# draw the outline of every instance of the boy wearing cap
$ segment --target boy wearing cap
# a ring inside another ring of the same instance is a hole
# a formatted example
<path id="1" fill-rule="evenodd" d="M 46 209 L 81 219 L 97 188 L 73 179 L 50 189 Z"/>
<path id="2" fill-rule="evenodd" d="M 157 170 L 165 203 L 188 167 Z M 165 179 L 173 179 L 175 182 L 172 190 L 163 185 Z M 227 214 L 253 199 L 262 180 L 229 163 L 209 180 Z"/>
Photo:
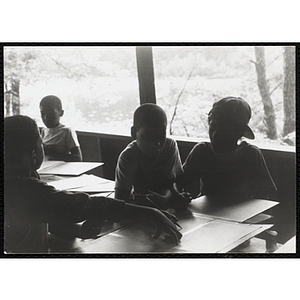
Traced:
<path id="1" fill-rule="evenodd" d="M 256 198 L 270 199 L 277 190 L 268 170 L 262 153 L 259 148 L 244 141 L 238 142 L 243 136 L 250 139 L 254 139 L 254 135 L 248 124 L 251 117 L 251 109 L 248 103 L 240 97 L 226 97 L 214 103 L 212 108 L 208 115 L 209 131 L 210 142 L 201 142 L 194 147 L 188 156 L 183 166 L 185 175 L 184 176 L 185 187 L 189 191 L 193 182 L 200 181 L 200 195 L 207 195 L 210 199 L 224 202 L 227 201 L 238 201 Z"/>

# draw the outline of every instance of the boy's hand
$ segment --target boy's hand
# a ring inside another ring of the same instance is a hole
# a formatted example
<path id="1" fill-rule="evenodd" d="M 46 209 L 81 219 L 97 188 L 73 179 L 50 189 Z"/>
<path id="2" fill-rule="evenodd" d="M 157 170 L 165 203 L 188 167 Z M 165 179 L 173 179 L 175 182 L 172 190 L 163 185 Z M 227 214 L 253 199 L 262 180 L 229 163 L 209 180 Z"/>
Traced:
<path id="1" fill-rule="evenodd" d="M 162 196 L 156 193 L 151 191 L 147 191 L 147 193 L 145 194 L 134 193 L 134 200 L 135 204 L 152 207 L 158 209 L 175 224 L 176 224 L 178 220 L 174 213 L 164 209 L 161 209 L 161 207 L 166 207 L 166 204 L 167 200 Z"/>
<path id="2" fill-rule="evenodd" d="M 156 231 L 152 237 L 154 238 L 158 238 L 162 232 L 163 231 L 167 233 L 168 235 L 168 240 L 169 240 L 173 241 L 176 245 L 178 244 L 182 236 L 182 235 L 178 230 L 173 222 L 162 212 L 156 209 L 153 209 L 153 214 L 151 222 L 152 221 L 153 221 L 156 227 Z"/>
<path id="3" fill-rule="evenodd" d="M 186 192 L 180 192 L 182 193 L 175 194 L 173 197 L 173 204 L 172 206 L 177 210 L 186 210 L 187 206 L 188 206 L 192 199 L 192 197 L 190 193 Z"/>
<path id="4" fill-rule="evenodd" d="M 167 207 L 167 200 L 164 196 L 157 193 L 156 192 L 147 190 L 148 191 L 144 191 L 135 193 L 134 199 L 135 203 L 139 205 L 143 205 L 157 208 L 162 209 L 168 208 Z"/>
<path id="5" fill-rule="evenodd" d="M 158 238 L 163 231 L 167 233 L 169 238 L 177 244 L 183 235 L 178 231 L 176 226 L 163 212 L 156 208 L 143 206 L 134 204 L 126 203 L 124 209 L 124 219 L 127 219 L 143 221 L 154 223 L 156 230 L 153 236 L 154 238 Z M 176 220 L 178 219 L 174 216 Z"/>
<path id="6" fill-rule="evenodd" d="M 91 222 L 88 220 L 86 220 L 81 226 L 78 237 L 85 239 L 97 238 L 99 235 L 101 231 L 101 224 L 95 224 Z"/>
<path id="7" fill-rule="evenodd" d="M 175 215 L 174 213 L 176 213 L 170 210 L 172 209 L 167 209 L 169 210 L 161 210 L 162 213 L 176 225 L 177 225 L 178 219 Z"/>

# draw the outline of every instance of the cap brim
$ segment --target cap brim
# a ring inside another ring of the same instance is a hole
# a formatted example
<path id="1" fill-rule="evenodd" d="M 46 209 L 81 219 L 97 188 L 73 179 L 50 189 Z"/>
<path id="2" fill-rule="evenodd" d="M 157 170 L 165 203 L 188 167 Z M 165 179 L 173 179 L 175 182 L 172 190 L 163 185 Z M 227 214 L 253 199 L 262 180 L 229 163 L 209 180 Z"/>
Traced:
<path id="1" fill-rule="evenodd" d="M 243 136 L 249 139 L 255 139 L 255 136 L 253 132 L 250 128 L 249 126 L 246 126 L 245 132 L 244 132 Z"/>

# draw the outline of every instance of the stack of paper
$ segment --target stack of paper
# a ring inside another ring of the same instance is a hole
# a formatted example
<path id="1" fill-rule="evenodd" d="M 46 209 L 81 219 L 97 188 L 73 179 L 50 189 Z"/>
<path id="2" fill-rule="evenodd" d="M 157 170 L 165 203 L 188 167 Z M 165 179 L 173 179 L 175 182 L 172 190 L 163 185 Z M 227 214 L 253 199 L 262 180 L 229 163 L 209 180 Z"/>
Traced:
<path id="1" fill-rule="evenodd" d="M 40 169 L 37 170 L 39 174 L 47 174 L 77 176 L 82 174 L 90 170 L 100 166 L 104 164 L 101 162 L 74 162 L 54 161 L 44 161 Z"/>
<path id="2" fill-rule="evenodd" d="M 192 211 L 199 214 L 213 217 L 219 219 L 232 221 L 239 222 L 244 222 L 249 219 L 256 215 L 265 211 L 279 204 L 279 202 L 261 199 L 254 199 L 231 204 L 227 204 L 223 205 L 219 203 L 216 203 L 208 198 L 207 196 L 203 196 L 192 201 L 188 208 Z"/>
<path id="3" fill-rule="evenodd" d="M 77 241 L 77 245 L 83 253 L 225 253 L 233 249 L 242 243 L 273 226 L 271 225 L 243 224 L 206 218 L 194 217 L 194 225 L 187 230 L 182 231 L 183 237 L 177 246 L 172 242 L 166 241 L 162 233 L 158 239 L 151 238 L 155 231 L 155 228 L 143 223 L 139 223 L 129 227 L 121 228 L 104 236 L 100 239 L 96 240 L 82 241 Z"/>
<path id="4" fill-rule="evenodd" d="M 83 174 L 83 175 L 77 177 L 54 181 L 47 183 L 50 185 L 54 186 L 56 189 L 61 190 L 75 191 L 88 192 L 109 192 L 114 190 L 114 181 L 102 178 L 92 175 Z"/>

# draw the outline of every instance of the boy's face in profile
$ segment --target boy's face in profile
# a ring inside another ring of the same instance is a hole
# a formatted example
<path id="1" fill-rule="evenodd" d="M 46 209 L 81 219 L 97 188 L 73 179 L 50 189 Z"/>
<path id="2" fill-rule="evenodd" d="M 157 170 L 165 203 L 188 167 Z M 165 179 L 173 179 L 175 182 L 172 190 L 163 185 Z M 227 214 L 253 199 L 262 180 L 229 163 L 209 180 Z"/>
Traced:
<path id="1" fill-rule="evenodd" d="M 237 145 L 237 142 L 242 135 L 241 132 L 241 128 L 238 127 L 233 124 L 221 122 L 214 118 L 209 118 L 208 122 L 209 124 L 209 135 L 212 146 L 215 152 L 220 153 L 234 151 Z"/>
<path id="2" fill-rule="evenodd" d="M 59 124 L 60 120 L 60 118 L 63 114 L 63 110 L 57 108 L 56 106 L 52 105 L 41 105 L 40 107 L 40 111 L 42 120 L 46 127 L 50 128 L 54 128 L 55 127 Z"/>
<path id="3" fill-rule="evenodd" d="M 152 159 L 156 158 L 159 153 L 161 152 L 164 146 L 166 138 L 166 124 L 162 124 L 155 127 L 148 128 L 146 127 L 137 128 L 136 131 L 136 135 L 137 145 L 140 150 L 148 159 Z"/>

